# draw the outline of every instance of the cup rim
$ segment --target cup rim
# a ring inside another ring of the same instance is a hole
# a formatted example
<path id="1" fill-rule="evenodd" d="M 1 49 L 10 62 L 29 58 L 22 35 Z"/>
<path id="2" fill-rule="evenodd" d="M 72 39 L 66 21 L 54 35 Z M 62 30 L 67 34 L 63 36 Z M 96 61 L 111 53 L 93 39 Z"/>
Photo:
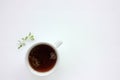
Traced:
<path id="1" fill-rule="evenodd" d="M 27 66 L 31 73 L 32 73 L 38 76 L 45 76 L 51 74 L 57 67 L 59 59 L 58 51 L 57 50 L 52 44 L 45 42 L 38 42 L 34 44 L 27 50 L 27 53 L 25 57 L 25 62 Z M 44 44 L 48 45 L 54 49 L 57 55 L 57 59 L 55 64 L 53 68 L 50 70 L 46 72 L 39 72 L 35 70 L 30 66 L 29 62 L 28 57 L 30 53 L 31 49 L 38 45 L 42 45 L 40 44 Z"/>

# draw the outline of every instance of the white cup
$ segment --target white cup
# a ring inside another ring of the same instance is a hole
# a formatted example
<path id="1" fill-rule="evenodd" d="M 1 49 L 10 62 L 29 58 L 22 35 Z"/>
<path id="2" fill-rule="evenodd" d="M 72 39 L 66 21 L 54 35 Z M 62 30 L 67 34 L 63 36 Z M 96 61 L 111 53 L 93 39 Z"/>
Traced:
<path id="1" fill-rule="evenodd" d="M 45 76 L 50 74 L 57 68 L 59 61 L 59 55 L 57 49 L 62 43 L 61 41 L 58 41 L 54 44 L 56 45 L 49 44 L 51 43 L 42 42 L 36 43 L 31 46 L 28 50 L 26 55 L 25 60 L 27 66 L 30 71 L 31 72 L 36 75 L 41 76 Z M 48 71 L 44 72 L 40 72 L 33 69 L 30 64 L 29 61 L 29 56 L 30 52 L 35 46 L 39 45 L 43 44 L 44 44 L 49 46 L 55 50 L 53 51 L 55 51 L 57 56 L 57 60 L 53 68 Z"/>

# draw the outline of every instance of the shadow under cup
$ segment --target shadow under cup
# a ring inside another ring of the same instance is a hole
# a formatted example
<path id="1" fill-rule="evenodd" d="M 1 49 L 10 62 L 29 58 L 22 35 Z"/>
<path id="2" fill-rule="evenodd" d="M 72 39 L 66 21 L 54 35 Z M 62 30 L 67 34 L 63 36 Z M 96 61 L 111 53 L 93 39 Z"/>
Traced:
<path id="1" fill-rule="evenodd" d="M 40 76 L 44 76 L 50 74 L 52 71 L 53 73 L 53 71 L 56 67 L 56 65 L 58 61 L 58 55 L 56 49 L 57 48 L 55 48 L 51 45 L 47 43 L 38 43 L 34 45 L 28 50 L 27 56 L 26 54 L 26 59 L 27 65 L 31 72 L 35 74 Z"/>

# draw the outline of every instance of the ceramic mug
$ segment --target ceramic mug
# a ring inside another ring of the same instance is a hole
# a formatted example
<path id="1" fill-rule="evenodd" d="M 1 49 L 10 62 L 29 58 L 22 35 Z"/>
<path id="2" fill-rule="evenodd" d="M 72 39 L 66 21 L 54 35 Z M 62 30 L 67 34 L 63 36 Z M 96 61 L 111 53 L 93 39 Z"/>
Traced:
<path id="1" fill-rule="evenodd" d="M 36 75 L 41 76 L 45 76 L 50 74 L 57 68 L 59 61 L 59 54 L 57 50 L 57 48 L 63 43 L 61 41 L 57 41 L 53 46 L 52 44 L 45 42 L 41 42 L 33 44 L 28 50 L 26 55 L 25 60 L 27 66 L 30 71 L 31 72 Z M 55 52 L 57 57 L 56 63 L 54 65 L 50 70 L 43 72 L 38 71 L 33 68 L 30 64 L 29 57 L 31 50 L 38 45 L 42 45 L 43 44 L 50 46 L 53 50 L 54 49 Z"/>

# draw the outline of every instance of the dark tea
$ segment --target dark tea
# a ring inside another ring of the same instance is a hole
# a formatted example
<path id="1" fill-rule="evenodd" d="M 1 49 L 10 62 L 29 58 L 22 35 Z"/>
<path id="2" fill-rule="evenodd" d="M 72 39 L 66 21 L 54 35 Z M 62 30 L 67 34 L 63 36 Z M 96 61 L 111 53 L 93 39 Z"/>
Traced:
<path id="1" fill-rule="evenodd" d="M 29 54 L 28 58 L 30 66 L 35 70 L 39 72 L 46 72 L 50 70 L 55 66 L 57 59 L 57 55 L 55 50 L 53 49 L 55 48 L 53 48 L 47 44 L 42 43 L 44 44 L 39 44 L 32 48 Z"/>

